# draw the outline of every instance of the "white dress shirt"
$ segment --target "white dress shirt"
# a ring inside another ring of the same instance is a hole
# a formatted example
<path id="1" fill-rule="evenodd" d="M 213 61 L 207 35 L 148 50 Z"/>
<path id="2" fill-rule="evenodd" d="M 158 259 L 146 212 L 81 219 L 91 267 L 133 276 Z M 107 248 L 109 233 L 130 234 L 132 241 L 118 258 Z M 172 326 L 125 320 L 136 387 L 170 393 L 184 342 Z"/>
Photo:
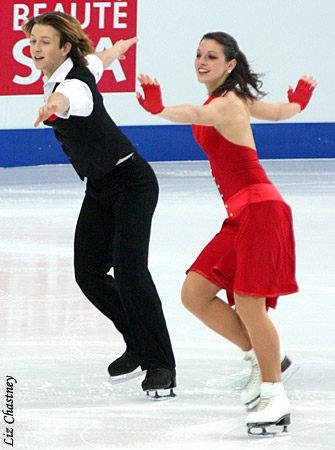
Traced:
<path id="1" fill-rule="evenodd" d="M 74 79 L 65 79 L 68 74 L 73 67 L 73 62 L 71 58 L 67 58 L 57 70 L 52 75 L 49 79 L 45 76 L 43 77 L 44 85 L 44 96 L 45 102 L 47 102 L 53 90 L 56 83 L 60 83 L 57 87 L 55 91 L 64 95 L 69 99 L 70 105 L 69 109 L 64 114 L 56 113 L 57 116 L 63 119 L 68 119 L 70 115 L 87 117 L 93 112 L 93 97 L 88 85 L 80 80 Z M 103 73 L 103 64 L 101 59 L 97 55 L 91 54 L 86 56 L 88 63 L 87 67 L 95 77 L 96 83 L 99 81 Z"/>
<path id="2" fill-rule="evenodd" d="M 54 90 L 55 84 L 60 83 L 55 90 L 68 98 L 70 103 L 69 109 L 63 114 L 59 113 L 55 113 L 55 115 L 63 119 L 67 119 L 72 115 L 86 117 L 92 113 L 93 109 L 93 98 L 92 93 L 87 84 L 78 79 L 65 79 L 68 74 L 74 65 L 72 60 L 69 56 L 52 75 L 49 79 L 45 76 L 43 77 L 44 87 L 44 99 L 46 103 Z M 88 63 L 87 67 L 94 76 L 97 84 L 102 76 L 104 70 L 102 60 L 97 56 L 93 54 L 90 54 L 86 56 Z M 117 161 L 116 165 L 120 164 L 132 156 L 133 152 L 125 157 Z"/>

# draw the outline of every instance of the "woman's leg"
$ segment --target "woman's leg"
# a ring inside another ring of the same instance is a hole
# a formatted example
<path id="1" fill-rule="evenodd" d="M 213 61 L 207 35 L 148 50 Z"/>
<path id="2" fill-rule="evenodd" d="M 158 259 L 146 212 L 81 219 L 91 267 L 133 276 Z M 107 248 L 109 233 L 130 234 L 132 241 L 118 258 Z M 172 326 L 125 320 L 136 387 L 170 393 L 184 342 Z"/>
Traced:
<path id="1" fill-rule="evenodd" d="M 236 307 L 236 311 L 246 328 L 256 355 L 261 370 L 263 382 L 281 382 L 280 346 L 278 334 L 266 311 L 266 299 L 246 296 L 234 293 Z"/>
<path id="2" fill-rule="evenodd" d="M 185 280 L 182 289 L 182 301 L 185 307 L 211 329 L 238 346 L 243 350 L 249 350 L 252 346 L 247 333 L 237 313 L 226 303 L 215 295 L 220 291 L 220 288 L 196 272 L 190 271 Z"/>
<path id="3" fill-rule="evenodd" d="M 266 309 L 266 299 L 240 295 L 241 294 L 234 293 L 236 307 L 237 311 L 246 327 L 255 351 L 261 372 L 262 378 L 262 382 L 259 386 L 260 401 L 256 409 L 247 416 L 246 421 L 249 430 L 262 424 L 262 433 L 267 434 L 266 426 L 271 424 L 286 426 L 290 424 L 290 405 L 281 382 L 281 370 L 279 340 L 277 332 L 268 315 Z"/>

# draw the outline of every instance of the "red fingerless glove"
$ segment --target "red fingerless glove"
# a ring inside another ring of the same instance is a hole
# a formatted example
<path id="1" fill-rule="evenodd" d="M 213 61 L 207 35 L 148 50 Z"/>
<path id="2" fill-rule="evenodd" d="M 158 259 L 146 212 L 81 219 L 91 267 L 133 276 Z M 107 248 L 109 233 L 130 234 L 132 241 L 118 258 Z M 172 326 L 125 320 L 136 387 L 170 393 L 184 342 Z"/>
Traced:
<path id="1" fill-rule="evenodd" d="M 301 107 L 301 111 L 305 109 L 312 95 L 314 88 L 315 87 L 311 84 L 302 79 L 300 79 L 298 83 L 294 92 L 292 88 L 288 90 L 288 98 L 290 103 L 298 103 Z"/>
<path id="2" fill-rule="evenodd" d="M 162 103 L 162 98 L 161 94 L 160 85 L 154 84 L 141 84 L 144 94 L 144 98 L 141 96 L 138 100 L 141 106 L 147 111 L 153 114 L 158 114 L 163 111 L 164 107 Z"/>

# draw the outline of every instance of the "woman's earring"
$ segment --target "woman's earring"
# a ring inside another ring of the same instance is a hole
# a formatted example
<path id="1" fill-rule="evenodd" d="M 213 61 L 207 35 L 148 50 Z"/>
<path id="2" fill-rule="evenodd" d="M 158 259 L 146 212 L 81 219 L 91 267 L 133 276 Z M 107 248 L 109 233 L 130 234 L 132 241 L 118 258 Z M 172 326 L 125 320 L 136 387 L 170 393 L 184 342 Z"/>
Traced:
<path id="1" fill-rule="evenodd" d="M 231 72 L 230 68 L 228 71 L 229 75 Z"/>

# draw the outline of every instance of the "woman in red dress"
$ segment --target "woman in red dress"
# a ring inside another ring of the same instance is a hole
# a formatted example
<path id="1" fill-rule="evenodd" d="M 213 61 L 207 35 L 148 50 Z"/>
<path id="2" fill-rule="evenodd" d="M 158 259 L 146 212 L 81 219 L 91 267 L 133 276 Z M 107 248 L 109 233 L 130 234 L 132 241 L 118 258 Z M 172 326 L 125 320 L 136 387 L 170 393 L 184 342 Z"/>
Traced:
<path id="1" fill-rule="evenodd" d="M 281 361 L 279 340 L 277 332 L 267 313 L 269 307 L 275 308 L 279 296 L 297 292 L 298 288 L 295 278 L 295 247 L 291 211 L 276 188 L 271 182 L 259 162 L 250 122 L 250 117 L 272 121 L 288 119 L 301 112 L 306 106 L 316 85 L 312 77 L 303 76 L 294 91 L 289 87 L 288 96 L 289 102 L 267 103 L 260 100 L 264 95 L 258 75 L 252 72 L 245 56 L 234 39 L 225 32 L 207 33 L 201 40 L 196 54 L 195 65 L 198 81 L 206 85 L 209 97 L 203 106 L 184 105 L 169 107 L 163 107 L 158 80 L 142 75 L 138 78 L 144 91 L 144 98 L 137 92 L 137 98 L 144 109 L 163 118 L 177 123 L 192 124 L 195 138 L 208 156 L 213 176 L 227 211 L 228 216 L 219 232 L 205 248 L 189 269 L 182 290 L 182 302 L 188 309 L 209 327 L 241 348 L 252 365 L 252 378 L 241 394 L 241 401 L 246 404 L 260 397 L 257 407 L 247 418 L 248 429 L 271 424 L 286 425 L 290 423 L 290 406 L 281 382 L 281 373 L 285 368 L 285 359 Z M 216 296 L 222 288 L 227 291 L 228 303 Z"/>

